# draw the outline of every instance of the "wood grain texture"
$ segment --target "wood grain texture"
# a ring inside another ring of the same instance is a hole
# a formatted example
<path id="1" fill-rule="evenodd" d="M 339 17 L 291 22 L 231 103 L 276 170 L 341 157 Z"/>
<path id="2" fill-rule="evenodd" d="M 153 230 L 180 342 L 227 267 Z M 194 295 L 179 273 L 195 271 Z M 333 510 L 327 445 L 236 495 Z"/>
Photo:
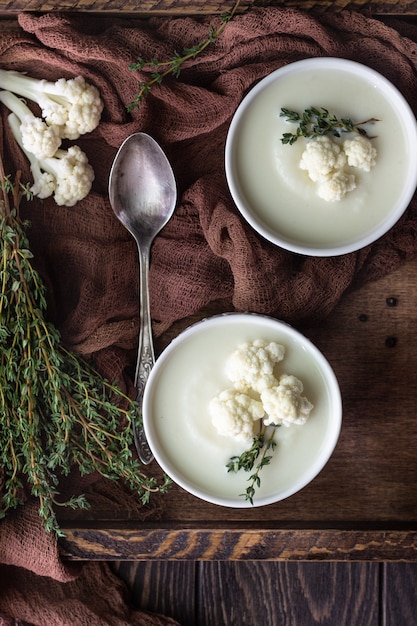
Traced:
<path id="1" fill-rule="evenodd" d="M 259 625 L 284 626 L 414 626 L 417 622 L 417 564 L 395 563 L 354 563 L 234 562 L 171 562 L 157 561 L 152 563 L 146 562 L 117 562 L 112 564 L 112 569 L 128 586 L 133 604 L 138 608 L 162 613 L 179 621 L 182 626 L 250 626 Z"/>
<path id="2" fill-rule="evenodd" d="M 60 0 L 55 2 L 51 0 L 0 0 L 0 14 L 18 13 L 22 11 L 31 12 L 48 12 L 52 11 L 92 13 L 101 14 L 124 14 L 140 16 L 157 15 L 214 15 L 229 11 L 234 4 L 232 0 L 144 0 L 137 2 L 130 0 Z M 417 0 L 378 0 L 367 2 L 362 0 L 242 0 L 238 11 L 242 12 L 250 8 L 269 6 L 280 6 L 307 10 L 319 13 L 323 13 L 328 11 L 357 10 L 376 15 L 417 15 Z"/>
<path id="3" fill-rule="evenodd" d="M 385 563 L 383 567 L 382 596 L 384 601 L 383 606 L 383 620 L 382 622 L 384 626 L 405 626 L 417 624 L 417 566 L 411 564 Z"/>
<path id="4" fill-rule="evenodd" d="M 122 562 L 113 564 L 113 570 L 128 586 L 135 605 L 140 608 L 176 619 L 183 626 L 196 626 L 196 608 L 195 601 L 198 582 L 196 572 L 197 567 L 195 562 L 174 562 L 159 561 L 138 563 L 130 562 Z"/>
<path id="5" fill-rule="evenodd" d="M 66 529 L 66 537 L 60 540 L 61 556 L 67 560 L 163 560 L 183 561 L 188 560 L 218 561 L 222 560 L 239 561 L 375 561 L 417 561 L 417 531 L 369 530 L 307 530 L 299 529 L 277 530 L 232 530 L 223 528 L 210 530 L 136 529 L 107 528 L 102 530 L 88 528 Z"/>
<path id="6" fill-rule="evenodd" d="M 270 626 L 319 624 L 323 626 L 345 625 L 354 626 L 379 626 L 378 569 L 377 564 L 346 564 L 340 568 L 338 564 L 254 563 L 221 563 L 204 563 L 200 565 L 199 612 L 198 626 L 227 626 L 231 625 L 248 626 L 263 624 Z"/>
<path id="7" fill-rule="evenodd" d="M 384 609 L 384 596 L 379 592 L 384 581 L 381 575 L 382 565 L 375 563 L 323 563 L 231 562 L 169 563 L 158 561 L 153 563 L 118 562 L 112 565 L 112 570 L 128 585 L 132 601 L 137 608 L 158 612 L 178 620 L 182 626 L 252 626 L 257 625 L 280 626 L 313 626 L 317 624 L 324 626 L 379 626 Z M 412 604 L 413 596 L 403 594 L 402 600 L 407 608 Z M 398 567 L 398 581 L 402 579 L 407 572 Z M 411 621 L 396 621 L 396 626 L 416 623 Z M 412 615 L 408 610 L 397 615 Z M 411 572 L 417 571 L 417 566 L 410 566 Z"/>

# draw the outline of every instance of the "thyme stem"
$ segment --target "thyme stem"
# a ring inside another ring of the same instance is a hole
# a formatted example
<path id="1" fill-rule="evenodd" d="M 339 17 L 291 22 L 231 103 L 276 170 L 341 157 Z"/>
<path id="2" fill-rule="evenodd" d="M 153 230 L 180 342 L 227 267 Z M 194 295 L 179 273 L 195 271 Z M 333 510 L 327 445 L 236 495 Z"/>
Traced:
<path id="1" fill-rule="evenodd" d="M 0 518 L 24 502 L 28 493 L 38 499 L 40 516 L 47 530 L 62 536 L 55 513 L 55 506 L 89 507 L 84 495 L 74 495 L 63 501 L 59 497 L 60 475 L 68 476 L 75 467 L 83 475 L 96 472 L 113 481 L 121 480 L 147 505 L 151 493 L 167 491 L 170 480 L 165 476 L 160 480 L 144 474 L 138 460 L 132 453 L 133 447 L 132 420 L 140 420 L 137 403 L 127 397 L 117 385 L 106 380 L 86 361 L 62 346 L 59 330 L 46 319 L 47 304 L 46 289 L 40 276 L 32 264 L 32 257 L 26 232 L 30 224 L 21 220 L 19 213 L 20 200 L 24 196 L 32 198 L 17 176 L 13 183 L 5 174 L 0 156 L 0 434 L 0 467 L 4 479 L 0 496 Z"/>
<path id="2" fill-rule="evenodd" d="M 311 107 L 306 109 L 301 113 L 285 108 L 281 108 L 280 117 L 285 117 L 287 121 L 298 125 L 295 133 L 283 133 L 281 140 L 282 143 L 291 145 L 296 142 L 299 137 L 309 138 L 331 134 L 340 138 L 341 133 L 355 133 L 364 136 L 368 136 L 367 132 L 362 126 L 379 121 L 378 119 L 372 118 L 359 122 L 354 122 L 349 118 L 338 118 L 334 114 L 330 114 L 326 108 L 322 107 Z"/>
<path id="3" fill-rule="evenodd" d="M 131 71 L 138 71 L 148 68 L 154 68 L 149 81 L 142 81 L 138 83 L 138 92 L 127 106 L 127 110 L 131 111 L 140 106 L 143 100 L 149 93 L 153 86 L 161 83 L 167 76 L 172 75 L 178 79 L 184 63 L 202 53 L 208 46 L 217 41 L 227 25 L 234 17 L 239 7 L 241 0 L 235 0 L 235 4 L 230 11 L 220 15 L 221 25 L 216 29 L 211 25 L 209 29 L 208 37 L 191 48 L 185 48 L 179 53 L 176 51 L 171 59 L 164 61 L 155 60 L 147 61 L 141 58 L 129 65 Z"/>
<path id="4" fill-rule="evenodd" d="M 261 469 L 270 463 L 273 455 L 267 455 L 268 450 L 274 451 L 276 447 L 276 443 L 274 439 L 276 428 L 279 426 L 274 426 L 270 429 L 268 438 L 266 436 L 267 429 L 263 425 L 257 436 L 253 438 L 251 447 L 243 452 L 240 456 L 232 456 L 226 467 L 229 472 L 237 472 L 242 469 L 247 472 L 251 471 L 255 468 L 254 473 L 248 478 L 249 484 L 244 493 L 239 495 L 242 496 L 253 505 L 256 488 L 259 488 L 261 483 L 260 474 Z"/>

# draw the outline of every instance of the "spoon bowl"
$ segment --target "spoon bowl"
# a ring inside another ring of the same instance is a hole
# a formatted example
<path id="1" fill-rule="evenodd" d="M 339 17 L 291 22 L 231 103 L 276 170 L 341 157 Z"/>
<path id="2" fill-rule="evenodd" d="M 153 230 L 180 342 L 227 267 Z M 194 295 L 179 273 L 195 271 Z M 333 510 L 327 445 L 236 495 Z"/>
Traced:
<path id="1" fill-rule="evenodd" d="M 117 217 L 136 239 L 138 235 L 142 242 L 152 242 L 157 233 L 163 228 L 172 215 L 176 205 L 176 186 L 173 172 L 166 156 L 156 141 L 150 136 L 144 133 L 137 133 L 128 137 L 122 144 L 117 153 L 110 173 L 109 194 L 111 205 Z"/>
<path id="2" fill-rule="evenodd" d="M 140 275 L 140 325 L 137 362 L 134 382 L 137 392 L 137 401 L 141 412 L 144 389 L 150 372 L 155 362 L 152 335 L 149 296 L 149 269 L 151 245 L 155 237 L 169 220 L 175 209 L 177 198 L 175 178 L 170 164 L 165 154 L 157 142 L 148 134 L 139 132 L 129 136 L 121 145 L 115 157 L 109 176 L 109 199 L 115 215 L 135 239 L 138 248 Z M 152 462 L 153 456 L 143 431 L 134 424 L 133 429 L 135 444 L 139 457 L 144 464 Z"/>

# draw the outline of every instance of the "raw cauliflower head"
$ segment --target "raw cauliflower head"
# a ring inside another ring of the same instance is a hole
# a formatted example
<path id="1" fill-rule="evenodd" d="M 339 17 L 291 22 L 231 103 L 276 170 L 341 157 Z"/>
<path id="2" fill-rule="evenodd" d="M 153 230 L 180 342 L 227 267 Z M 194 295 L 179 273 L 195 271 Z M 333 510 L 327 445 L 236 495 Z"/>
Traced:
<path id="1" fill-rule="evenodd" d="M 260 339 L 252 342 L 246 342 L 240 345 L 230 356 L 226 364 L 226 374 L 236 388 L 245 391 L 253 390 L 259 393 L 265 388 L 277 383 L 274 373 L 274 369 L 277 363 L 283 360 L 285 353 L 285 349 L 282 345 L 275 342 L 268 342 Z"/>
<path id="2" fill-rule="evenodd" d="M 306 423 L 313 406 L 306 397 L 301 395 L 303 391 L 303 384 L 298 378 L 292 375 L 285 374 L 280 377 L 278 384 L 274 387 L 266 388 L 261 394 L 262 403 L 267 416 L 263 421 L 266 426 L 271 424 L 289 426 L 293 424 L 302 425 Z"/>
<path id="3" fill-rule="evenodd" d="M 320 136 L 313 140 L 307 142 L 306 147 L 301 157 L 300 166 L 301 169 L 307 171 L 309 178 L 314 182 L 320 182 L 326 179 L 336 171 L 342 169 L 346 163 L 346 156 L 339 144 L 327 136 Z"/>
<path id="4" fill-rule="evenodd" d="M 369 138 L 359 135 L 351 139 L 344 140 L 343 147 L 344 151 L 347 157 L 347 161 L 349 166 L 361 169 L 366 172 L 368 172 L 375 166 L 376 162 L 377 152 Z"/>
<path id="5" fill-rule="evenodd" d="M 211 415 L 212 423 L 220 435 L 235 438 L 236 440 L 245 442 L 251 440 L 254 436 L 255 422 L 264 416 L 265 412 L 261 402 L 256 400 L 236 389 L 226 389 L 210 401 L 209 406 L 209 411 Z"/>

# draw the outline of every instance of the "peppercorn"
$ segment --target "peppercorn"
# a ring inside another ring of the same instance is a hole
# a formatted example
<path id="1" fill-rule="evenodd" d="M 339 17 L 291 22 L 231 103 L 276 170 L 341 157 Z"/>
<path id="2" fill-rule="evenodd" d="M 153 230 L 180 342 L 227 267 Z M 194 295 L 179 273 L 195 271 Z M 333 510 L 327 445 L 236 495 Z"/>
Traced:
<path id="1" fill-rule="evenodd" d="M 391 348 L 395 347 L 397 343 L 397 338 L 393 336 L 389 336 L 388 338 L 387 336 L 385 343 L 386 347 Z"/>

